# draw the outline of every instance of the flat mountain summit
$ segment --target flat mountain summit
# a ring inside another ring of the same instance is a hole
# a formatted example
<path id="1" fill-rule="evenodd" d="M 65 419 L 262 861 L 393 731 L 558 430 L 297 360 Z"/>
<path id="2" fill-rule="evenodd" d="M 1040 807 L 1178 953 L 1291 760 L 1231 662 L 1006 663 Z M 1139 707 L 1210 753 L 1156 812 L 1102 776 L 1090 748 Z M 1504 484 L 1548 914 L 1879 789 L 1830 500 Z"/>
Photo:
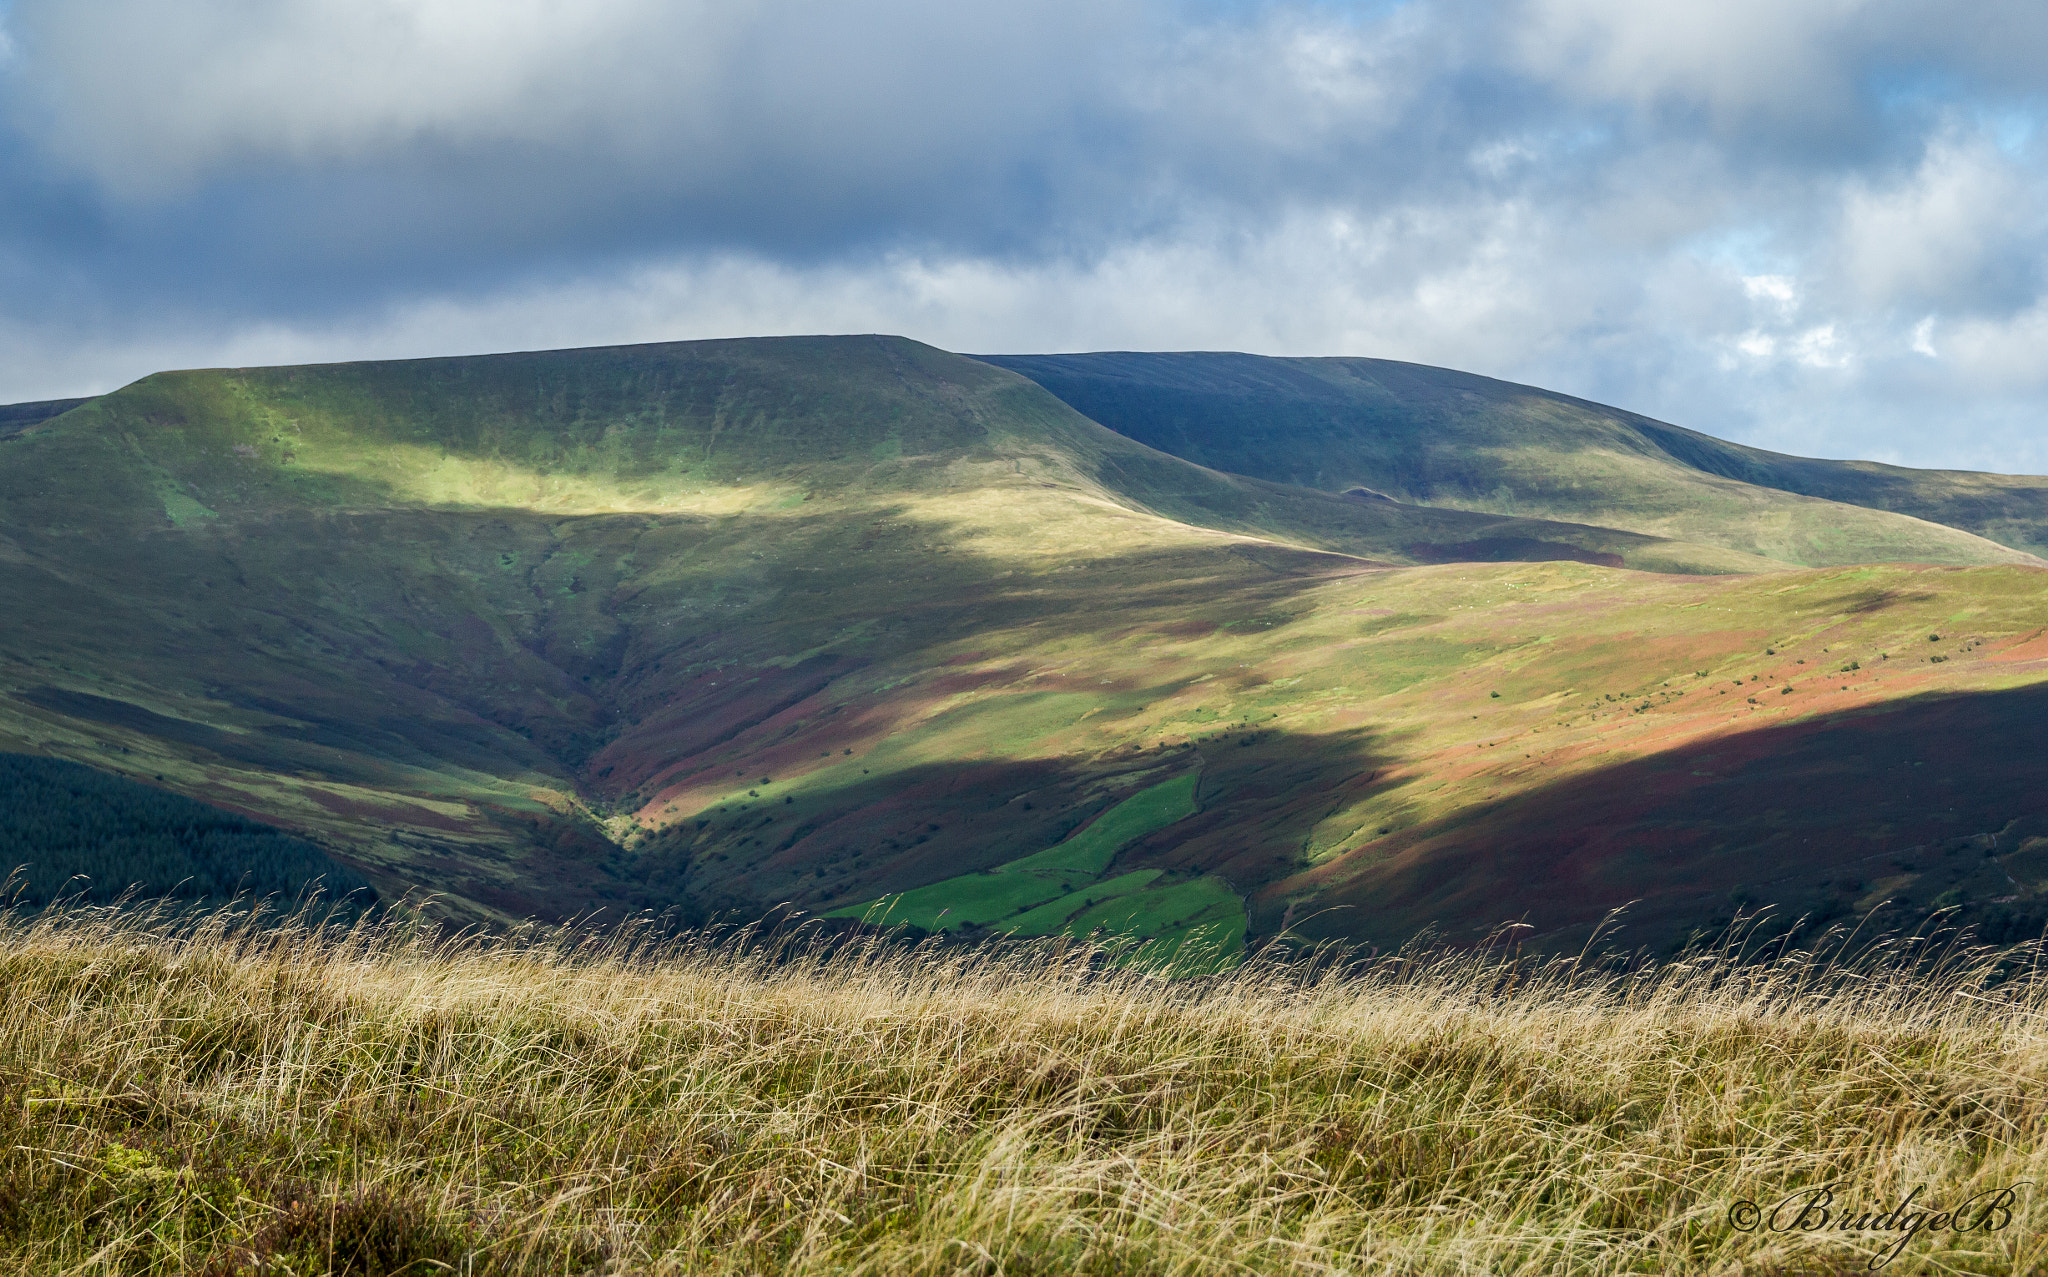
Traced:
<path id="1" fill-rule="evenodd" d="M 1785 458 L 1544 391 L 1411 364 L 1194 354 L 965 357 L 889 336 L 698 342 L 442 359 L 160 373 L 98 398 L 0 409 L 0 751 L 68 759 L 256 818 L 309 840 L 388 899 L 413 889 L 472 922 L 652 910 L 694 921 L 780 909 L 969 934 L 1113 931 L 1168 948 L 1196 940 L 1234 952 L 1278 938 L 1399 944 L 1425 929 L 1461 941 L 1513 922 L 1540 945 L 1579 944 L 1608 910 L 1628 904 L 1632 940 L 1662 946 L 1763 904 L 1814 917 L 1955 906 L 1987 929 L 2027 927 L 2048 893 L 2048 821 L 2026 762 L 2048 718 L 2048 481 Z"/>

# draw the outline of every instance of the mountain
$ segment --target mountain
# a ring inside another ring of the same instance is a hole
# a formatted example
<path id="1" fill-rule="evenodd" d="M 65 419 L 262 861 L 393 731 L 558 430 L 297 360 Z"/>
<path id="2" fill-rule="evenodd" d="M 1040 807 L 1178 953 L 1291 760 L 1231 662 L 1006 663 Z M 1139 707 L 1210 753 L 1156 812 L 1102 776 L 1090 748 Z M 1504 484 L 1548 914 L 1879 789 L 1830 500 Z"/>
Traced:
<path id="1" fill-rule="evenodd" d="M 847 337 L 684 343 L 449 359 L 159 374 L 24 427 L 0 452 L 0 749 L 86 763 L 277 825 L 313 842 L 388 898 L 417 887 L 469 922 L 655 908 L 689 919 L 759 916 L 781 905 L 951 931 L 1112 928 L 1161 943 L 1336 937 L 1393 944 L 1431 924 L 1460 940 L 1519 917 L 1542 945 L 1578 944 L 1609 908 L 1637 900 L 1634 938 L 1660 945 L 1756 903 L 1832 912 L 1892 898 L 1903 916 L 1946 900 L 1986 925 L 2024 927 L 2048 892 L 2039 789 L 2026 769 L 2035 691 L 2048 671 L 2048 567 L 1963 531 L 1707 476 L 1742 518 L 1734 536 L 1697 511 L 1659 531 L 1452 507 L 1430 443 L 1413 445 L 1430 489 L 1348 472 L 1310 485 L 1223 469 L 1253 456 L 1178 457 L 1114 430 L 1018 372 L 897 338 Z M 1894 562 L 1797 567 L 1821 536 L 1810 508 L 1865 517 L 1854 535 Z M 1621 517 L 1634 488 L 1601 495 L 1591 466 L 1579 513 Z M 1760 509 L 1805 532 L 1766 543 Z"/>
<path id="2" fill-rule="evenodd" d="M 1735 550 L 1805 567 L 1890 560 L 1966 564 L 2029 561 L 2048 550 L 2048 478 L 1989 475 L 1797 458 L 1737 445 L 1624 411 L 1541 390 L 1446 369 L 1363 358 L 1266 358 L 1239 353 L 1122 353 L 981 357 L 1035 380 L 1085 415 L 1152 447 L 1203 465 L 1274 482 L 1336 492 L 1357 487 L 1432 506 L 1582 522 Z"/>

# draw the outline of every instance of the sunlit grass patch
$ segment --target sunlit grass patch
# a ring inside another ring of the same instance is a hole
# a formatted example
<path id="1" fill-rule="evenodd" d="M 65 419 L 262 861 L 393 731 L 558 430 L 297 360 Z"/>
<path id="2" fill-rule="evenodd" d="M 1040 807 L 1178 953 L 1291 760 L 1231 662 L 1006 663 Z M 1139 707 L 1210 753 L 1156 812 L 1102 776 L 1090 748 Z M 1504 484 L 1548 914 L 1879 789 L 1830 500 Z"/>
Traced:
<path id="1" fill-rule="evenodd" d="M 1199 810 L 1194 799 L 1196 775 L 1188 774 L 1151 787 L 1115 806 L 1087 827 L 1052 849 L 1000 866 L 1000 873 L 1102 873 L 1121 846 L 1185 818 Z"/>
<path id="2" fill-rule="evenodd" d="M 1062 895 L 1084 880 L 1084 875 L 1022 874 L 967 874 L 880 901 L 843 908 L 826 916 L 838 918 L 864 918 L 877 926 L 908 925 L 927 931 L 952 930 L 967 926 L 989 925 Z"/>
<path id="3" fill-rule="evenodd" d="M 1190 773 L 1148 788 L 1117 804 L 1077 833 L 1051 848 L 1004 864 L 991 871 L 955 877 L 885 899 L 835 910 L 828 917 L 860 918 L 879 926 L 907 924 L 928 931 L 948 931 L 970 926 L 991 926 L 1017 934 L 1038 935 L 1066 929 L 1065 920 L 1083 905 L 1140 887 L 1133 874 L 1112 881 L 1123 884 L 1118 890 L 1096 881 L 1122 846 L 1195 813 L 1196 774 Z M 1156 932 L 1122 927 L 1123 933 L 1143 939 Z M 1081 893 L 1090 899 L 1062 905 Z"/>
<path id="4" fill-rule="evenodd" d="M 1160 870 L 1141 870 L 1096 883 L 1050 901 L 1012 920 L 1009 928 L 1022 935 L 1046 935 L 1067 929 L 1096 906 L 1141 890 L 1162 875 Z"/>

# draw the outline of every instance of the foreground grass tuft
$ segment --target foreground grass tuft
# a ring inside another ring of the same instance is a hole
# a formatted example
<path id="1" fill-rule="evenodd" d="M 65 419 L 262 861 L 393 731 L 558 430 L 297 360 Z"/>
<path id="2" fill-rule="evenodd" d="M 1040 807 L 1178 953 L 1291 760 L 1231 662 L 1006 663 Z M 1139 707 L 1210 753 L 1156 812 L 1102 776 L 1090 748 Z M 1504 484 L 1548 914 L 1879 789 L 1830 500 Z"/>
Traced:
<path id="1" fill-rule="evenodd" d="M 108 909 L 0 921 L 0 1265 L 8 1272 L 461 1273 L 1810 1273 L 1860 1270 L 1899 1244 L 1896 1230 L 1738 1231 L 1730 1207 L 1833 1184 L 1835 1208 L 1888 1209 L 1917 1188 L 1922 1207 L 2043 1179 L 2047 987 L 2028 950 L 1841 967 L 1798 954 L 1759 966 L 1712 954 L 1625 976 L 1473 956 L 1394 960 L 1348 969 L 1254 961 L 1227 975 L 1180 981 L 1110 967 L 1071 942 L 995 951 L 875 946 L 802 954 L 733 942 L 652 942 L 568 931 L 457 941 L 392 925 L 258 927 L 224 912 L 200 927 Z M 2001 1229 L 1920 1231 L 1888 1271 L 2036 1272 L 2048 1212 L 2023 1188 Z"/>

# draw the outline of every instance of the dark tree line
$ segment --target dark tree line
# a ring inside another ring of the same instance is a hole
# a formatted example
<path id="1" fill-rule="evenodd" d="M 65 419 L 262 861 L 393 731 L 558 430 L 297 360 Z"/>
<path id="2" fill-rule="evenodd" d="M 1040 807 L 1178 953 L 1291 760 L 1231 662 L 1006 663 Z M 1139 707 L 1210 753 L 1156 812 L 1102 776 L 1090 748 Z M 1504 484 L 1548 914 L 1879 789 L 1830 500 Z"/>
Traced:
<path id="1" fill-rule="evenodd" d="M 138 898 L 223 899 L 239 894 L 294 900 L 317 886 L 325 899 L 370 904 L 375 895 L 361 878 L 309 842 L 226 810 L 71 762 L 16 754 L 0 754 L 0 877 L 19 868 L 20 903 L 39 906 L 61 896 L 103 904 L 134 888 Z"/>

